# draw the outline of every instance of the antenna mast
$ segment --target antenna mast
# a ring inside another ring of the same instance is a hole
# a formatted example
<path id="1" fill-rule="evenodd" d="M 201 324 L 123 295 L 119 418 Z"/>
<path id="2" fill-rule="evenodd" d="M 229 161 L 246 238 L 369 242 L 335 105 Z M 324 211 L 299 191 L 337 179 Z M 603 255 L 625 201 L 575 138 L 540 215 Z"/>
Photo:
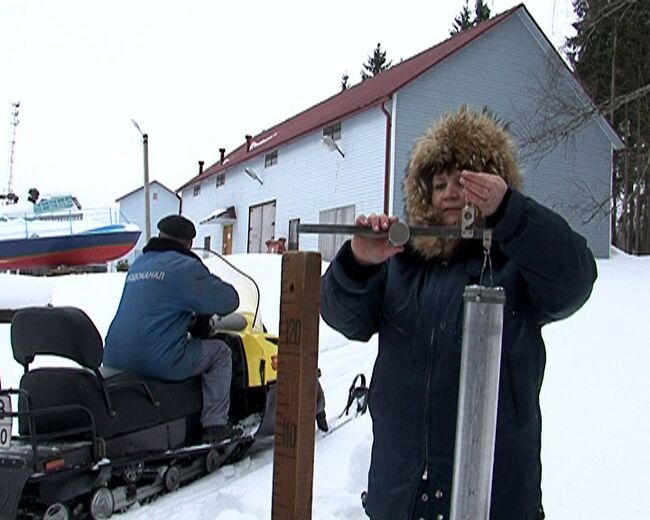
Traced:
<path id="1" fill-rule="evenodd" d="M 12 123 L 13 128 L 12 135 L 10 150 L 9 171 L 8 190 L 6 195 L 13 195 L 13 173 L 14 155 L 14 151 L 16 140 L 16 128 L 19 123 L 18 117 L 19 113 L 20 101 L 12 103 Z"/>

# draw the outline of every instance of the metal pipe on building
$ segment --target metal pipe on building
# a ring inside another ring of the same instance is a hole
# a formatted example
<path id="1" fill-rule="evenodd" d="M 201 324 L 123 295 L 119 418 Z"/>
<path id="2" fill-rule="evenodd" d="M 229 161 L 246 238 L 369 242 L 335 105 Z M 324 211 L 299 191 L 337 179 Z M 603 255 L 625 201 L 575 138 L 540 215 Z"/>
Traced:
<path id="1" fill-rule="evenodd" d="M 389 207 L 390 196 L 390 192 L 392 188 L 390 184 L 391 158 L 391 149 L 392 119 L 391 115 L 385 107 L 385 103 L 391 100 L 391 96 L 388 96 L 381 104 L 381 109 L 386 118 L 385 154 L 384 175 L 384 197 L 383 208 L 384 214 L 388 215 L 393 213 Z"/>
<path id="2" fill-rule="evenodd" d="M 459 387 L 459 396 L 451 503 L 451 520 L 488 520 L 489 516 L 497 419 L 497 413 L 504 307 L 506 298 L 502 287 L 467 286 L 464 293 L 464 318 Z"/>

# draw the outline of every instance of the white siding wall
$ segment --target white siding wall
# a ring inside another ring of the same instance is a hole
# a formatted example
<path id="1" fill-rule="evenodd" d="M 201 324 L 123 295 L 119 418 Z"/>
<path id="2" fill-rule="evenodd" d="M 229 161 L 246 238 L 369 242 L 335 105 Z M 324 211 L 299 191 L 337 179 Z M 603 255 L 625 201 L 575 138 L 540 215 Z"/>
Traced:
<path id="1" fill-rule="evenodd" d="M 393 207 L 396 214 L 403 215 L 402 182 L 412 145 L 416 139 L 433 121 L 449 110 L 456 110 L 463 102 L 479 110 L 486 106 L 501 119 L 511 123 L 511 131 L 516 135 L 521 126 L 521 112 L 531 114 L 533 100 L 532 91 L 546 71 L 549 50 L 545 41 L 538 43 L 536 31 L 524 15 L 519 13 L 470 44 L 397 93 L 395 127 L 395 199 Z M 612 144 L 601 126 L 595 122 L 579 132 L 569 144 L 559 146 L 540 161 L 530 160 L 522 165 L 524 180 L 524 192 L 562 214 L 574 228 L 588 239 L 591 248 L 598 257 L 609 256 L 609 221 L 607 215 L 602 215 L 585 225 L 585 207 L 591 198 L 604 199 L 610 192 L 611 160 Z M 567 96 L 575 95 L 567 87 Z"/>
<path id="2" fill-rule="evenodd" d="M 204 235 L 211 235 L 213 244 L 220 250 L 222 226 L 213 224 L 198 225 L 199 221 L 216 209 L 235 205 L 237 220 L 233 227 L 233 253 L 243 253 L 247 251 L 249 206 L 276 199 L 275 238 L 288 237 L 289 219 L 300 218 L 302 223 L 317 223 L 320 210 L 354 204 L 357 213 L 379 212 L 383 206 L 385 117 L 379 106 L 342 121 L 342 138 L 337 142 L 345 154 L 344 159 L 338 152 L 330 150 L 321 143 L 322 128 L 278 148 L 278 163 L 268 168 L 264 168 L 264 153 L 227 171 L 225 184 L 217 189 L 214 175 L 201 184 L 201 194 L 195 198 L 191 187 L 183 191 L 183 213 L 197 224 L 198 234 L 195 244 L 202 244 Z M 300 250 L 317 250 L 319 238 L 315 235 L 301 235 Z M 263 186 L 245 175 L 244 167 L 251 167 L 263 181 Z"/>
<path id="3" fill-rule="evenodd" d="M 139 239 L 134 248 L 129 254 L 124 257 L 131 263 L 142 251 L 143 247 L 146 245 L 145 240 L 144 194 L 144 189 L 140 189 L 134 193 L 120 200 L 119 205 L 120 211 L 131 223 L 135 224 L 140 228 L 142 232 Z M 179 214 L 180 201 L 176 196 L 155 182 L 150 184 L 150 202 L 151 232 L 152 236 L 157 236 L 157 231 L 156 224 L 163 217 L 170 214 Z M 154 201 L 154 194 L 157 194 L 157 199 Z"/>

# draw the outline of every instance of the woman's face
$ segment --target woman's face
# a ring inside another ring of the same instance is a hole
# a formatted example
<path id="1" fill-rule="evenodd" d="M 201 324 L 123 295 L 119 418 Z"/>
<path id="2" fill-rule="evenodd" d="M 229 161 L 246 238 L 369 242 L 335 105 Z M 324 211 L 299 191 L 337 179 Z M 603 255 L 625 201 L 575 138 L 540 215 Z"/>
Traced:
<path id="1" fill-rule="evenodd" d="M 449 226 L 459 226 L 461 211 L 465 204 L 465 198 L 463 192 L 463 188 L 460 183 L 461 172 L 457 170 L 451 170 L 434 175 L 432 182 L 432 205 L 436 218 L 442 225 Z"/>

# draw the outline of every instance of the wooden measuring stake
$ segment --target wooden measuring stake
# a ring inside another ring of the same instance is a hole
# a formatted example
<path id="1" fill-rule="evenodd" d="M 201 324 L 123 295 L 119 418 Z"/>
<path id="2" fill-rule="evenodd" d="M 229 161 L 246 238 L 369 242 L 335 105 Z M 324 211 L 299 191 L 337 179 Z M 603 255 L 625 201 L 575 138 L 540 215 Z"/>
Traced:
<path id="1" fill-rule="evenodd" d="M 283 254 L 282 265 L 279 341 L 278 352 L 277 404 L 275 423 L 272 511 L 272 520 L 311 520 L 317 380 L 321 254 L 310 252 L 292 252 Z"/>

